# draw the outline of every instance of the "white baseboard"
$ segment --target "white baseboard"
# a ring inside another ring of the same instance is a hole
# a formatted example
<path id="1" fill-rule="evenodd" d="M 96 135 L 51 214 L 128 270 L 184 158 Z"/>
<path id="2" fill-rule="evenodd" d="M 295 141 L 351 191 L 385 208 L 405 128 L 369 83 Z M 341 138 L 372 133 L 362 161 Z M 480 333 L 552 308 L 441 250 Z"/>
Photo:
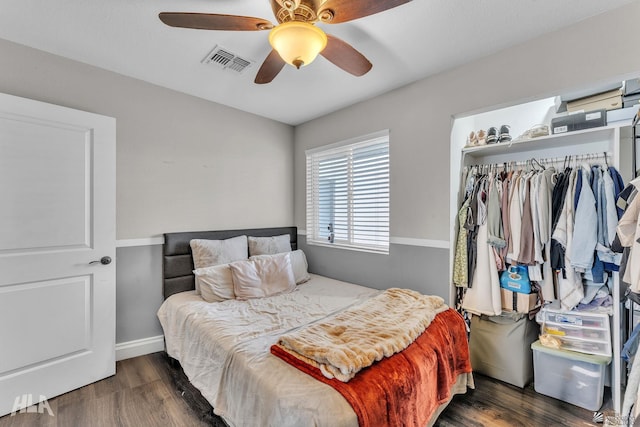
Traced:
<path id="1" fill-rule="evenodd" d="M 164 350 L 164 335 L 150 337 L 116 344 L 116 361 L 127 359 L 152 353 Z"/>

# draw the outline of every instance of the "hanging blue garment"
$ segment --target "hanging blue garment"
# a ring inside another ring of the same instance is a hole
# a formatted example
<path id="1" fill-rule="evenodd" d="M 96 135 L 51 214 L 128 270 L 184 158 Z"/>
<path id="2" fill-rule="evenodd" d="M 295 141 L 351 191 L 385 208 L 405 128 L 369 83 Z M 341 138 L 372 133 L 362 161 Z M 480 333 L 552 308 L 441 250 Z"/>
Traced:
<path id="1" fill-rule="evenodd" d="M 612 166 L 608 166 L 608 172 L 613 180 L 614 183 L 614 187 L 616 202 L 619 195 L 625 187 L 624 182 L 621 176 L 617 170 Z M 618 219 L 620 219 L 625 210 L 617 206 L 618 215 Z"/>
<path id="2" fill-rule="evenodd" d="M 640 326 L 636 326 L 633 330 L 629 338 L 624 345 L 621 353 L 621 357 L 627 362 L 631 361 L 634 357 L 637 351 L 640 341 Z"/>
<path id="3" fill-rule="evenodd" d="M 571 266 L 575 269 L 582 271 L 593 268 L 594 256 L 597 243 L 597 216 L 595 198 L 591 188 L 588 184 L 592 181 L 589 176 L 591 174 L 589 168 L 581 167 L 578 172 L 582 174 L 583 178 L 578 205 L 575 211 L 573 233 L 569 259 L 571 260 Z"/>

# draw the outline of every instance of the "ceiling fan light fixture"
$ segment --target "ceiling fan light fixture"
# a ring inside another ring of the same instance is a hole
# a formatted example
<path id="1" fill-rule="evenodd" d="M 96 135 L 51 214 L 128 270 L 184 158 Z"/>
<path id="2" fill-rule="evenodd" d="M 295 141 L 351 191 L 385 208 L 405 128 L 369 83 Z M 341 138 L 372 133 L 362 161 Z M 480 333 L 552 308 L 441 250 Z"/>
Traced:
<path id="1" fill-rule="evenodd" d="M 327 42 L 327 35 L 319 28 L 306 22 L 296 21 L 288 21 L 275 27 L 270 31 L 269 38 L 269 42 L 285 62 L 299 69 L 301 66 L 310 64 L 326 46 Z"/>

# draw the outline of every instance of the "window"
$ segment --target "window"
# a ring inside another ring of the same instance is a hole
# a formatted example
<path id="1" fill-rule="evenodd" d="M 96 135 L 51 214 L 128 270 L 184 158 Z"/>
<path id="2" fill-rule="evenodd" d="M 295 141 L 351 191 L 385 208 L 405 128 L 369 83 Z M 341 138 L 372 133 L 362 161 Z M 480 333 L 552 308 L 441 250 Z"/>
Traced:
<path id="1" fill-rule="evenodd" d="M 306 151 L 307 171 L 307 242 L 312 244 L 326 245 L 384 253 L 389 253 L 389 131 L 383 131 L 375 134 L 352 140 Z"/>

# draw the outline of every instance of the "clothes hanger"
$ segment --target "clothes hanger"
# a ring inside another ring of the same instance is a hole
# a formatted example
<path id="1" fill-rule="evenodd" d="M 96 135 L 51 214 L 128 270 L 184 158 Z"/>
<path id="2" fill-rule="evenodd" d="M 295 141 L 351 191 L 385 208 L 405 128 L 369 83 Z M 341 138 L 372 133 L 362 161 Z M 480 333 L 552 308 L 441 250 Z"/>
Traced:
<path id="1" fill-rule="evenodd" d="M 531 159 L 532 163 L 533 164 L 534 164 L 542 170 L 545 170 L 545 166 L 540 163 L 537 159 L 533 158 Z"/>

